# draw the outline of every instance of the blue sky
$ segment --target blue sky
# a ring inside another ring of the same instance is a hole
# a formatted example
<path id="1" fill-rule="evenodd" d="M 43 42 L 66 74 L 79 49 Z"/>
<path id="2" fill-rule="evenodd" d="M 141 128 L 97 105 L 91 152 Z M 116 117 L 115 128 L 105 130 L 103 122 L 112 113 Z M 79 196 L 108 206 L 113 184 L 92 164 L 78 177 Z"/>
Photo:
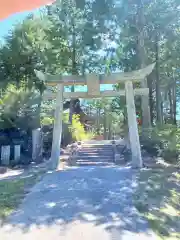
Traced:
<path id="1" fill-rule="evenodd" d="M 3 41 L 4 36 L 6 36 L 11 29 L 18 23 L 22 22 L 27 16 L 33 13 L 38 13 L 40 9 L 43 9 L 41 8 L 31 11 L 28 11 L 14 14 L 7 18 L 1 21 L 0 22 L 0 41 Z"/>
<path id="2" fill-rule="evenodd" d="M 33 13 L 31 12 L 25 12 L 21 13 L 15 14 L 6 19 L 2 21 L 0 21 L 0 40 L 3 40 L 3 37 L 7 35 L 7 34 L 13 27 L 13 26 L 19 22 L 23 21 L 23 19 L 27 17 L 30 13 Z"/>

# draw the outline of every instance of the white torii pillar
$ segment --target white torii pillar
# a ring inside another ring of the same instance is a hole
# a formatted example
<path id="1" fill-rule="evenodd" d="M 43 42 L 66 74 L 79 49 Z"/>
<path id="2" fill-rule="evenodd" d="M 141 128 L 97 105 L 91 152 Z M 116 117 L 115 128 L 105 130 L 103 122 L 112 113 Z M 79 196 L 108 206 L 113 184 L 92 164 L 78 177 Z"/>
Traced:
<path id="1" fill-rule="evenodd" d="M 52 168 L 53 170 L 57 168 L 59 164 L 60 155 L 60 151 L 62 132 L 62 128 L 63 110 L 63 97 L 64 85 L 62 84 L 58 84 L 57 86 L 57 90 L 56 105 L 54 121 L 53 136 L 52 147 L 51 156 Z"/>
<path id="2" fill-rule="evenodd" d="M 132 81 L 127 81 L 126 83 L 125 81 L 126 100 L 127 109 L 128 119 L 129 136 L 131 149 L 132 157 L 132 167 L 135 168 L 141 168 L 143 164 L 142 163 L 141 149 L 140 145 L 138 129 L 136 114 L 135 104 L 134 95 L 133 85 Z"/>

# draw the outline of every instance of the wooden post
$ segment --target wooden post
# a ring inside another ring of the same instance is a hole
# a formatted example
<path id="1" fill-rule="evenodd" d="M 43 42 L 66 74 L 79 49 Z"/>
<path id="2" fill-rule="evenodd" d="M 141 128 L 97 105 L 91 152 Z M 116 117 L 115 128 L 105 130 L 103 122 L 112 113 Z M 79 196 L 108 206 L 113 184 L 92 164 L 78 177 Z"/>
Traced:
<path id="1" fill-rule="evenodd" d="M 132 81 L 127 81 L 126 83 L 125 81 L 126 99 L 127 111 L 128 117 L 128 121 L 129 135 L 131 148 L 132 156 L 132 166 L 136 168 L 138 167 L 141 168 L 142 166 L 142 161 L 140 144 L 138 130 L 137 122 L 136 117 L 136 112 L 134 98 L 133 85 Z"/>
<path id="2" fill-rule="evenodd" d="M 33 161 L 40 161 L 42 156 L 42 143 L 41 130 L 39 127 L 38 129 L 34 129 L 32 132 L 32 157 Z"/>
<path id="3" fill-rule="evenodd" d="M 2 165 L 8 166 L 10 162 L 10 146 L 9 145 L 7 146 L 2 146 L 1 149 L 1 161 Z"/>
<path id="4" fill-rule="evenodd" d="M 106 109 L 104 106 L 104 115 L 103 124 L 104 132 L 103 135 L 105 141 L 106 139 L 107 134 L 106 129 L 107 129 L 106 126 Z"/>
<path id="5" fill-rule="evenodd" d="M 15 145 L 14 148 L 14 158 L 15 162 L 18 162 L 20 159 L 21 150 L 21 146 L 19 145 Z"/>
<path id="6" fill-rule="evenodd" d="M 53 136 L 52 149 L 51 154 L 52 168 L 55 169 L 58 167 L 60 156 L 60 150 L 62 131 L 62 127 L 63 109 L 63 92 L 64 88 L 63 84 L 58 84 L 57 94 L 56 101 L 55 117 L 54 121 Z"/>
<path id="7" fill-rule="evenodd" d="M 147 136 L 148 136 L 150 128 L 151 128 L 151 121 L 150 110 L 149 99 L 149 95 L 145 96 L 142 96 L 141 99 L 142 117 L 142 124 L 143 130 L 142 135 Z M 141 83 L 141 87 L 143 88 L 147 87 L 147 79 L 144 79 Z"/>

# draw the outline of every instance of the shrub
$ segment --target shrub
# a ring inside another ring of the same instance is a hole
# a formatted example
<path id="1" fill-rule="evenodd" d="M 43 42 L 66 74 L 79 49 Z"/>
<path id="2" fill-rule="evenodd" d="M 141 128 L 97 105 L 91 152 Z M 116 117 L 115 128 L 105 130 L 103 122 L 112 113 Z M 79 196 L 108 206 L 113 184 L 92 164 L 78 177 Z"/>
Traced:
<path id="1" fill-rule="evenodd" d="M 41 121 L 41 125 L 43 126 L 52 125 L 53 124 L 53 120 L 54 120 L 52 117 L 48 117 L 46 116 L 42 118 Z"/>
<path id="2" fill-rule="evenodd" d="M 76 141 L 90 140 L 91 139 L 94 137 L 94 134 L 89 132 L 86 132 L 83 125 L 80 123 L 79 119 L 79 115 L 73 115 L 72 124 L 69 128 L 72 134 L 72 138 Z"/>
<path id="3" fill-rule="evenodd" d="M 150 136 L 148 139 L 143 139 L 141 143 L 142 143 L 144 149 L 149 153 L 155 156 L 159 155 L 163 157 L 165 161 L 172 163 L 177 162 L 178 157 L 179 153 L 180 139 L 180 131 L 176 126 L 169 124 L 153 127 Z"/>

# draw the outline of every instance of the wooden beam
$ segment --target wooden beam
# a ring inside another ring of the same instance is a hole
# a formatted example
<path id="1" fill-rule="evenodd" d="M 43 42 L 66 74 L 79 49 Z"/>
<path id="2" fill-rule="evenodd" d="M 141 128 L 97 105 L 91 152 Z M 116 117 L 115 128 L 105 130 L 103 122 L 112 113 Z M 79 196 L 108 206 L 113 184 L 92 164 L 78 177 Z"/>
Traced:
<path id="1" fill-rule="evenodd" d="M 93 97 L 94 96 L 100 95 L 100 91 L 99 76 L 97 74 L 91 73 L 93 74 L 88 74 L 87 77 L 86 83 L 87 82 L 88 93 L 87 93 L 88 95 Z"/>
<path id="2" fill-rule="evenodd" d="M 139 82 L 151 73 L 154 68 L 155 64 L 154 62 L 153 64 L 149 65 L 146 67 L 142 69 L 130 72 L 120 73 L 115 73 L 108 75 L 100 75 L 100 83 L 103 84 L 113 84 L 121 82 L 131 81 L 135 82 Z"/>
<path id="3" fill-rule="evenodd" d="M 140 143 L 139 138 L 137 122 L 135 104 L 134 97 L 133 84 L 131 81 L 127 81 L 125 84 L 126 96 L 126 102 L 128 118 L 129 137 L 130 141 L 132 156 L 132 166 L 135 168 L 141 168 L 142 166 L 142 160 Z"/>
<path id="4" fill-rule="evenodd" d="M 108 75 L 100 74 L 99 77 L 99 83 L 102 84 L 115 84 L 120 82 L 133 81 L 140 81 L 150 74 L 152 71 L 155 65 L 155 63 L 152 64 L 142 69 L 130 72 L 124 73 L 113 73 Z M 54 86 L 58 84 L 58 83 L 62 83 L 65 85 L 87 85 L 87 75 L 85 76 L 79 76 L 75 75 L 67 76 L 57 75 L 53 75 L 45 74 L 40 71 L 35 70 L 35 73 L 38 78 L 42 81 L 44 81 L 47 85 Z"/>
<path id="5" fill-rule="evenodd" d="M 108 97 L 125 96 L 125 90 L 114 91 L 112 90 L 107 90 L 105 91 L 99 93 L 101 94 L 94 95 L 90 95 L 86 92 L 64 92 L 63 95 L 64 98 L 95 98 Z M 147 88 L 142 88 L 138 89 L 134 89 L 134 95 L 147 96 L 148 96 L 149 92 L 149 89 Z M 50 92 L 45 92 L 43 98 L 43 100 L 48 100 L 57 98 L 56 97 L 56 93 Z"/>
<path id="6" fill-rule="evenodd" d="M 56 103 L 55 116 L 54 123 L 53 134 L 52 149 L 51 154 L 52 168 L 53 170 L 57 168 L 59 163 L 60 155 L 60 149 L 62 132 L 62 128 L 63 110 L 63 92 L 64 88 L 63 84 L 58 84 L 58 89 L 56 99 Z"/>

